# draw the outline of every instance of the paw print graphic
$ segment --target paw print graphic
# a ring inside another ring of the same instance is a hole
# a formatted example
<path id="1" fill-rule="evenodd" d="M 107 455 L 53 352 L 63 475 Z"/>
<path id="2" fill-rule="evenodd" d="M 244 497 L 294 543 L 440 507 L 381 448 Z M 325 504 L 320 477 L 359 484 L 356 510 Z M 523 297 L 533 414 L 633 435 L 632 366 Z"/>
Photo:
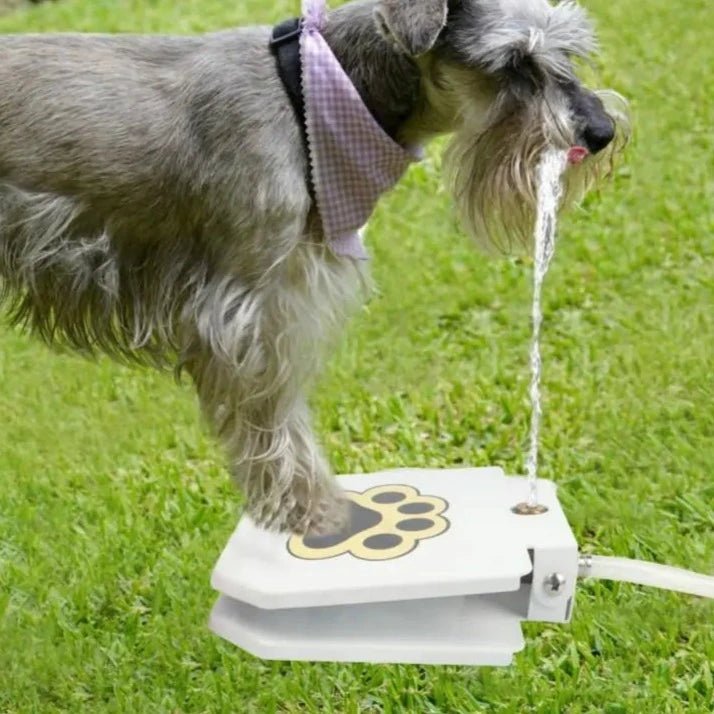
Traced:
<path id="1" fill-rule="evenodd" d="M 349 499 L 350 517 L 348 524 L 338 534 L 293 536 L 287 542 L 288 550 L 293 556 L 303 559 L 316 560 L 332 558 L 347 553 L 360 559 L 375 561 L 394 559 L 407 554 L 416 548 L 420 540 L 437 536 L 445 532 L 449 526 L 449 522 L 442 514 L 448 509 L 448 503 L 440 497 L 422 495 L 416 488 L 407 485 L 392 484 L 374 487 L 364 492 L 346 491 L 345 495 Z"/>

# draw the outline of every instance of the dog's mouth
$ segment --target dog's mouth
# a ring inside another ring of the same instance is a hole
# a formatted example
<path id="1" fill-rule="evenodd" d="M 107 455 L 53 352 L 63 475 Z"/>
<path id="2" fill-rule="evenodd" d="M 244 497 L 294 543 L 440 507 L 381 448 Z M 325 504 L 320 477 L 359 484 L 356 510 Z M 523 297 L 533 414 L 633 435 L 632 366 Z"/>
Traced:
<path id="1" fill-rule="evenodd" d="M 570 148 L 567 153 L 567 159 L 569 164 L 576 165 L 580 164 L 589 154 L 589 150 L 585 147 L 580 145 L 575 145 Z"/>

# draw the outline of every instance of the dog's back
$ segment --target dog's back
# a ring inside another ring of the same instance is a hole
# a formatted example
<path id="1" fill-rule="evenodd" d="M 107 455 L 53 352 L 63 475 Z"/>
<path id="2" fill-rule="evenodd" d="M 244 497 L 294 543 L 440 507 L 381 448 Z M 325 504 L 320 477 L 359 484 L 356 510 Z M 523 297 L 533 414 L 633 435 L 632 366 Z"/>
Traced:
<path id="1" fill-rule="evenodd" d="M 267 29 L 250 28 L 198 37 L 161 37 L 92 35 L 3 36 L 0 40 L 0 179 L 32 191 L 49 191 L 110 204 L 120 199 L 123 208 L 134 194 L 143 202 L 147 192 L 177 192 L 182 202 L 223 169 L 232 172 L 250 141 L 250 152 L 273 151 L 275 139 L 259 144 L 260 125 L 293 124 L 293 119 L 273 67 L 267 44 Z M 197 181 L 196 175 L 208 155 L 216 160 Z"/>
<path id="2" fill-rule="evenodd" d="M 304 158 L 294 114 L 274 69 L 266 28 L 246 28 L 196 37 L 77 35 L 4 36 L 0 38 L 0 274 L 4 296 L 12 298 L 16 319 L 29 321 L 46 339 L 65 338 L 75 347 L 94 347 L 137 356 L 136 346 L 173 342 L 173 311 L 181 308 L 181 290 L 218 272 L 259 274 L 275 259 L 268 241 L 258 244 L 252 224 L 270 225 L 273 218 L 304 216 L 308 202 L 304 181 Z M 163 306 L 153 318 L 135 314 L 137 310 Z"/>

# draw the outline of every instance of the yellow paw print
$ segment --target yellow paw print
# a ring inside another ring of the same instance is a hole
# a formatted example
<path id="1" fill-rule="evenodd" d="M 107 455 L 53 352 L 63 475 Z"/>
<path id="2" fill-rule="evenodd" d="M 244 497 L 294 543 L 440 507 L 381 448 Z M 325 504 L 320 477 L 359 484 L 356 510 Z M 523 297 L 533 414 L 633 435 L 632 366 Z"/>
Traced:
<path id="1" fill-rule="evenodd" d="M 375 487 L 363 492 L 346 491 L 345 495 L 349 499 L 350 517 L 348 525 L 337 534 L 293 536 L 287 542 L 289 552 L 295 557 L 312 560 L 327 559 L 347 553 L 364 560 L 388 560 L 403 556 L 415 549 L 420 540 L 440 535 L 448 529 L 449 521 L 442 515 L 449 505 L 443 498 L 422 495 L 413 486 L 389 484 Z"/>

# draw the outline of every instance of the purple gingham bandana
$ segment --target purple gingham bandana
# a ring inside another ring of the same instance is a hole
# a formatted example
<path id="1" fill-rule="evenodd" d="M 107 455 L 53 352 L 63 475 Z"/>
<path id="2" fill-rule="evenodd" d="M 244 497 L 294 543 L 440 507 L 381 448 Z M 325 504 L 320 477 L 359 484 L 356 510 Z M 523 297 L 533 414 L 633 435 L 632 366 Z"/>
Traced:
<path id="1" fill-rule="evenodd" d="M 325 24 L 326 0 L 303 0 L 303 13 L 300 46 L 306 129 L 311 173 L 317 206 L 321 218 L 325 239 L 335 254 L 365 260 L 367 255 L 361 239 L 361 232 L 381 195 L 395 185 L 412 162 L 421 158 L 420 150 L 409 150 L 396 143 L 382 128 L 364 104 L 359 94 L 321 34 Z"/>

